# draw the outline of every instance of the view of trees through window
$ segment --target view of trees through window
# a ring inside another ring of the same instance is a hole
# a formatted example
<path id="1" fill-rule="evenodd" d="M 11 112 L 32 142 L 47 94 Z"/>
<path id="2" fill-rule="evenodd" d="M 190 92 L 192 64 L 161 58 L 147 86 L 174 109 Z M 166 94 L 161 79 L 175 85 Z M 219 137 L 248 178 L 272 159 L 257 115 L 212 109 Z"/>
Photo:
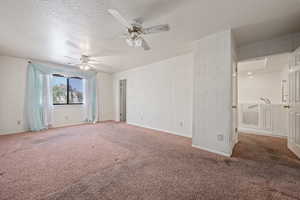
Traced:
<path id="1" fill-rule="evenodd" d="M 69 99 L 69 103 L 83 103 L 83 83 L 82 79 L 78 78 L 69 78 L 69 91 L 68 89 L 69 95 L 68 94 Z"/>
<path id="2" fill-rule="evenodd" d="M 67 104 L 82 104 L 83 102 L 83 81 L 81 78 L 75 77 L 68 78 L 61 75 L 55 74 L 53 76 L 52 88 L 53 96 L 53 103 L 54 105 Z"/>

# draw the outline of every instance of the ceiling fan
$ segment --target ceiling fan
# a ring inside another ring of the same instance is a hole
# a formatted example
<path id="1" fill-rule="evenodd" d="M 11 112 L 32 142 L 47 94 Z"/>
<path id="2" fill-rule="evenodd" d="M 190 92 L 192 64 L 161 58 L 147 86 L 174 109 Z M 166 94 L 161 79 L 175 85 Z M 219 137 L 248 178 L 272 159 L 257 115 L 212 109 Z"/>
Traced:
<path id="1" fill-rule="evenodd" d="M 113 9 L 108 9 L 108 12 L 121 24 L 127 29 L 127 31 L 124 35 L 126 39 L 127 44 L 131 47 L 142 47 L 145 51 L 150 50 L 150 46 L 148 44 L 142 36 L 150 34 L 163 32 L 171 30 L 168 24 L 158 25 L 146 28 L 142 27 L 143 22 L 142 18 L 135 19 L 132 23 L 131 23 L 124 18 L 117 10 Z"/>
<path id="2" fill-rule="evenodd" d="M 68 64 L 72 66 L 76 66 L 83 70 L 97 69 L 96 68 L 95 64 L 102 64 L 101 62 L 97 60 L 97 57 L 92 57 L 85 55 L 81 55 L 80 59 L 79 60 L 76 58 L 71 57 L 67 56 L 64 56 L 67 58 L 73 60 L 73 62 L 69 62 Z"/>

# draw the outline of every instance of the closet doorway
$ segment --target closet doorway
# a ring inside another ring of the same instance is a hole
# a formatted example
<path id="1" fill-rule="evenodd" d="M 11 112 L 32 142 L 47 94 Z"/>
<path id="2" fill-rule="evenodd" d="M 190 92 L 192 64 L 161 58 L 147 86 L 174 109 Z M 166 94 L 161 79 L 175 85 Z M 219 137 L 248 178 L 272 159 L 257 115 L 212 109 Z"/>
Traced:
<path id="1" fill-rule="evenodd" d="M 120 81 L 120 110 L 120 121 L 122 122 L 126 122 L 126 117 L 127 115 L 126 110 L 127 88 L 127 80 L 125 79 L 121 80 Z"/>

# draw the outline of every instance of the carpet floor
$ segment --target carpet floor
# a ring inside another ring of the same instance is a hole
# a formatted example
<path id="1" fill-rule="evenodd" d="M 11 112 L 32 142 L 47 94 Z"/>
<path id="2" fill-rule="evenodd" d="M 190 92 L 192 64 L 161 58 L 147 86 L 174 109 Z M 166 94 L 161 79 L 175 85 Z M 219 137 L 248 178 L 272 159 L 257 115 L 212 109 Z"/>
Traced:
<path id="1" fill-rule="evenodd" d="M 0 136 L 0 200 L 25 200 L 38 199 L 51 200 L 58 199 L 75 200 L 79 199 L 100 200 L 199 200 L 253 199 L 258 200 L 300 200 L 300 162 L 286 147 L 286 139 L 243 134 L 239 136 L 240 141 L 235 148 L 231 159 L 191 147 L 191 139 L 119 123 L 109 122 L 92 125 L 85 125 L 53 129 L 46 131 L 5 136 Z"/>

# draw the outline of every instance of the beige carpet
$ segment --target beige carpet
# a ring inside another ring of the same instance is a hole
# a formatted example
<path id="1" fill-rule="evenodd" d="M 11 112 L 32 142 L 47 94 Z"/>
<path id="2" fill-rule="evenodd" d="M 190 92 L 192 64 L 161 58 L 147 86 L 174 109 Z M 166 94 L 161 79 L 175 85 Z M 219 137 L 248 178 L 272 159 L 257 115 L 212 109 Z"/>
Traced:
<path id="1" fill-rule="evenodd" d="M 142 200 L 163 200 L 168 199 L 173 200 L 218 199 L 222 200 L 231 199 L 276 199 L 280 200 L 287 199 L 293 200 L 300 199 L 300 161 L 286 149 L 286 141 L 282 139 L 274 139 L 266 137 L 255 137 L 251 135 L 240 135 L 240 142 L 235 149 L 234 158 L 227 158 L 197 149 L 191 147 L 191 139 L 118 123 L 109 122 L 95 125 L 86 125 L 55 129 L 34 133 L 29 133 L 7 136 L 0 136 L 0 199 L 14 200 L 49 199 Z"/>

